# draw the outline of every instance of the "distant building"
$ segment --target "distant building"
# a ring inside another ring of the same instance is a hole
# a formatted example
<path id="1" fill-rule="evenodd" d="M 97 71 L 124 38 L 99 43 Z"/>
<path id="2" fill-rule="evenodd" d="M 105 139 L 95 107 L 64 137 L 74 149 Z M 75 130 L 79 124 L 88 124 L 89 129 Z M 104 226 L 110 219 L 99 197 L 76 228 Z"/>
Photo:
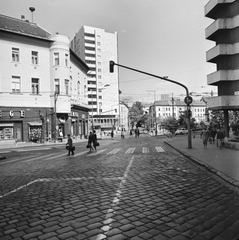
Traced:
<path id="1" fill-rule="evenodd" d="M 91 108 L 90 114 L 97 118 L 101 117 L 105 119 L 107 115 L 110 118 L 106 121 L 110 125 L 104 124 L 104 130 L 110 130 L 115 122 L 119 123 L 120 112 L 119 105 L 119 79 L 117 66 L 113 74 L 109 72 L 109 65 L 110 59 L 118 63 L 118 45 L 117 34 L 116 32 L 112 33 L 107 32 L 103 29 L 86 26 L 83 26 L 76 34 L 71 43 L 71 49 L 89 66 L 91 70 L 88 75 L 87 82 L 87 90 L 88 104 Z M 94 126 L 103 127 L 96 119 Z"/>
<path id="2" fill-rule="evenodd" d="M 150 106 L 149 111 L 150 116 L 156 117 L 157 119 L 160 118 L 164 118 L 171 117 L 175 116 L 174 117 L 176 121 L 180 116 L 187 108 L 186 104 L 182 101 L 178 101 L 166 100 L 162 100 L 160 101 L 156 101 L 155 104 Z M 206 105 L 204 102 L 200 101 L 193 101 L 192 105 L 191 103 L 192 118 L 195 118 L 196 122 L 200 123 L 201 121 L 205 121 L 206 115 L 205 117 L 206 109 Z"/>
<path id="3" fill-rule="evenodd" d="M 223 1 L 215 0 L 210 0 L 205 7 L 205 16 L 214 20 L 214 21 L 206 30 L 206 39 L 216 42 L 216 46 L 211 49 L 206 53 L 207 62 L 215 63 L 217 67 L 217 71 L 208 75 L 207 80 L 208 84 L 211 85 L 217 86 L 218 90 L 218 96 L 209 98 L 208 101 L 208 107 L 212 110 L 224 110 L 224 125 L 226 130 L 226 134 L 228 134 L 228 127 L 229 123 L 228 118 L 228 110 L 239 110 L 239 0 L 227 0 Z"/>
<path id="4" fill-rule="evenodd" d="M 40 27 L 35 23 L 6 16 L 0 14 L 0 121 L 0 140 L 7 140 L 16 139 L 19 141 L 29 141 L 44 140 L 48 138 L 57 138 L 61 132 L 64 136 L 69 134 L 81 137 L 88 133 L 88 112 L 89 110 L 86 99 L 86 80 L 89 67 L 75 54 L 69 49 L 69 37 L 57 34 L 52 34 Z"/>

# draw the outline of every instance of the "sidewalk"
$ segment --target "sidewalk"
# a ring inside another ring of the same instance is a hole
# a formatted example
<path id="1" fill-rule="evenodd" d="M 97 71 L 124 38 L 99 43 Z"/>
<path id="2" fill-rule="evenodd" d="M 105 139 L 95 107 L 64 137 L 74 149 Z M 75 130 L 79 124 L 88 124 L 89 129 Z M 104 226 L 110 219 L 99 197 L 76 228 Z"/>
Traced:
<path id="1" fill-rule="evenodd" d="M 216 147 L 216 144 L 208 144 L 208 148 L 204 149 L 202 141 L 198 135 L 196 138 L 192 138 L 192 149 L 188 149 L 188 139 L 187 134 L 183 136 L 176 136 L 171 143 L 167 139 L 165 142 L 183 155 L 195 161 L 200 165 L 204 167 L 215 174 L 216 174 L 234 186 L 239 187 L 239 151 L 226 148 L 221 149 Z"/>

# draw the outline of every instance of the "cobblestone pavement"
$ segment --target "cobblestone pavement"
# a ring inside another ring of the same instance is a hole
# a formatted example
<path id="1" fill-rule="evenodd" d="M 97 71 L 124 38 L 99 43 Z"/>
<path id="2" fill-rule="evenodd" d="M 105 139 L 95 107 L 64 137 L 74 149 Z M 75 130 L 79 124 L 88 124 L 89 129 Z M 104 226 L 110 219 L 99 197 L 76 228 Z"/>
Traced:
<path id="1" fill-rule="evenodd" d="M 239 195 L 237 189 L 233 189 L 217 177 L 196 165 L 173 150 L 159 139 L 143 137 L 137 138 L 101 141 L 98 151 L 88 154 L 83 143 L 78 146 L 75 156 L 67 157 L 65 149 L 45 149 L 41 151 L 22 152 L 19 150 L 18 154 L 8 153 L 7 160 L 0 161 L 0 240 L 12 239 L 17 240 L 46 240 L 69 239 L 102 240 L 100 239 L 114 240 L 133 239 L 131 240 L 152 239 L 162 240 L 167 239 L 176 240 L 199 239 L 234 240 L 239 239 Z"/>

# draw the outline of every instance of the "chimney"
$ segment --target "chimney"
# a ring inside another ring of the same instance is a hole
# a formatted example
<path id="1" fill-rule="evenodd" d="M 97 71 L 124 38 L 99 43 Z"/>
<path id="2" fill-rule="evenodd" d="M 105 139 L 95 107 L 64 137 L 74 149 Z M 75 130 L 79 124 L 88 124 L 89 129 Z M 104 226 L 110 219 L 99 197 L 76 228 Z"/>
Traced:
<path id="1" fill-rule="evenodd" d="M 25 16 L 23 15 L 21 15 L 21 20 L 25 21 L 23 20 L 25 20 Z"/>

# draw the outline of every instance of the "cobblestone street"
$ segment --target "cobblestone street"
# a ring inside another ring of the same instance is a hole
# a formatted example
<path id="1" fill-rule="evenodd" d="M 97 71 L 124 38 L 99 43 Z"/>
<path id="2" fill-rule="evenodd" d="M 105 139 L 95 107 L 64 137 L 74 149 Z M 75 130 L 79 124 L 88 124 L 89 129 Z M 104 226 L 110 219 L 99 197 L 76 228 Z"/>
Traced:
<path id="1" fill-rule="evenodd" d="M 12 240 L 46 240 L 69 239 L 102 240 L 100 239 L 115 240 L 131 239 L 136 240 L 146 239 L 169 240 L 205 239 L 226 240 L 239 240 L 239 211 L 238 192 L 220 179 L 179 154 L 158 138 L 143 137 L 137 138 L 132 138 L 121 140 L 103 140 L 98 150 L 90 154 L 86 151 L 84 143 L 77 146 L 75 156 L 67 157 L 65 149 L 61 148 L 18 153 L 8 153 L 7 160 L 0 161 L 0 240 Z"/>

